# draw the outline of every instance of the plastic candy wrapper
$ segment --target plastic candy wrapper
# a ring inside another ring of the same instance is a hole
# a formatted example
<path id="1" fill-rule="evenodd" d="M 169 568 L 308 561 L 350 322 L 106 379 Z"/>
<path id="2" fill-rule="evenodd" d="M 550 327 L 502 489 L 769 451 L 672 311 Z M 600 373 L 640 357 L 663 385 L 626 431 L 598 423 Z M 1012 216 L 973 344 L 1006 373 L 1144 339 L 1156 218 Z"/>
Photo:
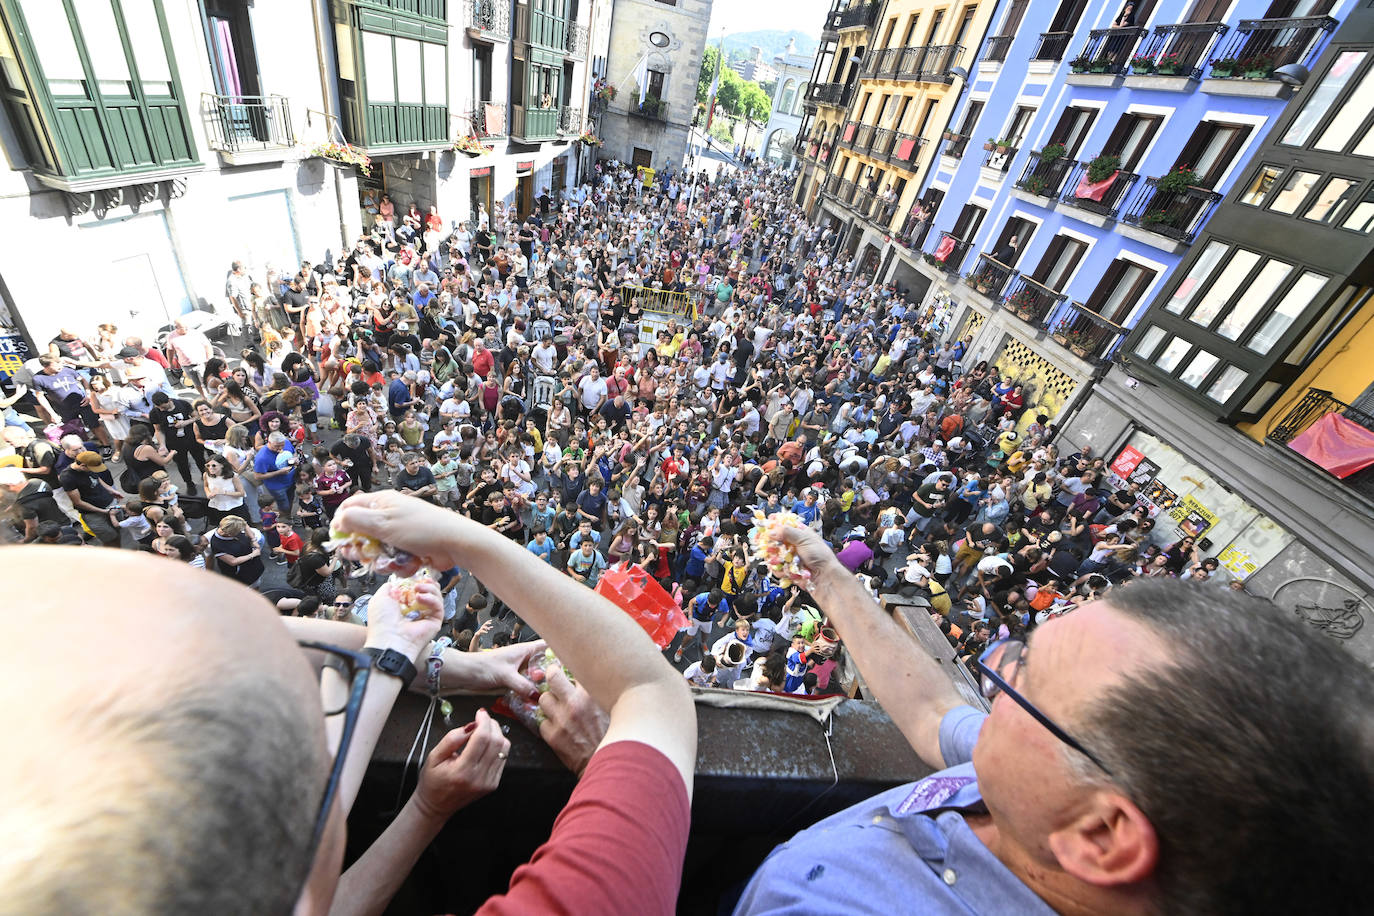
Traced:
<path id="1" fill-rule="evenodd" d="M 327 549 L 336 551 L 344 558 L 360 564 L 370 572 L 403 576 L 413 576 L 424 565 L 421 559 L 407 552 L 387 545 L 375 538 L 362 534 L 345 532 L 331 524 L 329 541 L 324 545 Z"/>
<path id="2" fill-rule="evenodd" d="M 678 602 L 637 564 L 617 564 L 602 573 L 594 590 L 623 610 L 642 627 L 660 648 L 666 648 L 688 622 Z"/>
<path id="3" fill-rule="evenodd" d="M 418 619 L 424 612 L 418 596 L 418 585 L 436 581 L 428 568 L 422 568 L 416 573 L 408 578 L 392 574 L 385 587 L 392 598 L 396 600 L 403 614 L 412 620 Z"/>
<path id="4" fill-rule="evenodd" d="M 755 557 L 762 562 L 781 587 L 796 585 L 804 586 L 810 582 L 811 572 L 803 567 L 794 549 L 783 540 L 783 532 L 787 527 L 805 528 L 805 522 L 793 512 L 781 511 L 769 516 L 756 512 L 754 516 L 754 524 L 749 533 L 751 549 Z"/>
<path id="5" fill-rule="evenodd" d="M 493 709 L 496 713 L 512 716 L 536 734 L 545 717 L 536 703 L 510 691 L 493 705 Z M 522 675 L 535 684 L 541 694 L 547 692 L 548 688 L 547 680 L 550 673 L 561 667 L 565 674 L 572 680 L 572 674 L 563 665 L 551 649 L 546 649 L 544 653 L 531 656 L 521 671 Z"/>

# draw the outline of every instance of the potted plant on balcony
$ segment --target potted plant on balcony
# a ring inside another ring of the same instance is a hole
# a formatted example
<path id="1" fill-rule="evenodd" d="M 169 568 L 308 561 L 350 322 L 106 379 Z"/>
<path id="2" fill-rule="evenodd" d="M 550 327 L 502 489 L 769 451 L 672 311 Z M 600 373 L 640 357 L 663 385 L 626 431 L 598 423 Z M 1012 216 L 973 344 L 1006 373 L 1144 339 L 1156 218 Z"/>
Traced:
<path id="1" fill-rule="evenodd" d="M 1087 181 L 1091 184 L 1098 184 L 1110 178 L 1112 174 L 1118 171 L 1120 166 L 1120 156 L 1100 154 L 1088 163 L 1086 174 Z"/>
<path id="2" fill-rule="evenodd" d="M 612 100 L 616 97 L 616 91 L 615 87 L 604 80 L 599 79 L 594 82 L 593 91 L 593 96 L 599 101 L 604 102 L 608 102 Z"/>
<path id="3" fill-rule="evenodd" d="M 1182 75 L 1189 67 L 1179 53 L 1168 53 L 1158 58 L 1155 63 L 1155 72 L 1161 75 Z"/>
<path id="4" fill-rule="evenodd" d="M 1006 155 L 1013 147 L 1013 140 L 1010 138 L 1001 138 L 995 141 L 995 150 L 998 155 Z"/>
<path id="5" fill-rule="evenodd" d="M 1156 187 L 1159 191 L 1174 194 L 1185 191 L 1197 185 L 1199 177 L 1196 171 L 1190 168 L 1187 163 L 1173 168 L 1170 172 L 1156 180 Z"/>
<path id="6" fill-rule="evenodd" d="M 1063 333 L 1064 343 L 1072 353 L 1080 358 L 1087 359 L 1097 343 L 1094 331 L 1090 328 L 1071 328 L 1065 323 L 1060 326 Z M 1054 335 L 1058 341 L 1058 335 Z"/>
<path id="7" fill-rule="evenodd" d="M 589 130 L 580 135 L 577 139 L 581 143 L 587 146 L 594 147 L 598 147 L 602 145 L 602 140 Z"/>
<path id="8" fill-rule="evenodd" d="M 1081 55 L 1069 62 L 1071 72 L 1079 74 L 1088 72 L 1091 65 L 1091 59 L 1085 55 Z"/>
<path id="9" fill-rule="evenodd" d="M 981 294 L 985 295 L 989 294 L 996 284 L 996 280 L 988 270 L 981 272 L 972 272 L 965 277 L 968 284 Z"/>
<path id="10" fill-rule="evenodd" d="M 1267 79 L 1271 77 L 1275 67 L 1275 60 L 1270 55 L 1258 54 L 1238 61 L 1238 65 L 1244 78 L 1251 79 Z"/>
<path id="11" fill-rule="evenodd" d="M 315 147 L 311 152 L 311 157 L 318 157 L 342 165 L 351 165 L 356 167 L 363 175 L 371 175 L 371 160 L 365 153 L 347 143 L 340 143 L 331 141 Z"/>
<path id="12" fill-rule="evenodd" d="M 959 134 L 953 130 L 946 130 L 942 132 L 942 139 L 946 141 L 954 141 L 959 138 Z"/>
<path id="13" fill-rule="evenodd" d="M 998 143 L 997 138 L 990 138 L 984 143 L 983 147 L 985 151 L 993 151 L 996 147 Z"/>
<path id="14" fill-rule="evenodd" d="M 1161 208 L 1147 211 L 1141 218 L 1141 224 L 1149 229 L 1172 228 L 1177 229 L 1185 214 L 1173 213 Z"/>
<path id="15" fill-rule="evenodd" d="M 1050 182 L 1047 177 L 1035 174 L 1032 174 L 1020 182 L 1020 187 L 1028 193 L 1038 196 L 1047 196 L 1047 192 Z"/>
<path id="16" fill-rule="evenodd" d="M 1005 304 L 1009 309 L 1013 311 L 1022 319 L 1028 321 L 1033 320 L 1037 303 L 1036 293 L 1025 287 L 1008 297 Z"/>
<path id="17" fill-rule="evenodd" d="M 1240 68 L 1240 61 L 1234 57 L 1223 57 L 1210 60 L 1210 78 L 1228 79 L 1233 77 Z"/>
<path id="18" fill-rule="evenodd" d="M 1155 72 L 1156 68 L 1155 60 L 1150 55 L 1138 54 L 1133 56 L 1130 62 L 1130 67 L 1133 73 L 1140 75 L 1147 75 Z"/>
<path id="19" fill-rule="evenodd" d="M 461 152 L 472 157 L 483 155 L 489 151 L 486 147 L 482 145 L 477 137 L 473 136 L 460 136 L 454 140 L 451 146 L 452 151 Z"/>
<path id="20" fill-rule="evenodd" d="M 1114 69 L 1113 59 L 1108 55 L 1104 53 L 1090 61 L 1089 72 L 1093 73 L 1104 74 L 1109 72 Z"/>
<path id="21" fill-rule="evenodd" d="M 1051 142 L 1038 153 L 1041 164 L 1047 164 L 1063 158 L 1067 155 L 1067 149 L 1066 145 L 1060 142 Z"/>

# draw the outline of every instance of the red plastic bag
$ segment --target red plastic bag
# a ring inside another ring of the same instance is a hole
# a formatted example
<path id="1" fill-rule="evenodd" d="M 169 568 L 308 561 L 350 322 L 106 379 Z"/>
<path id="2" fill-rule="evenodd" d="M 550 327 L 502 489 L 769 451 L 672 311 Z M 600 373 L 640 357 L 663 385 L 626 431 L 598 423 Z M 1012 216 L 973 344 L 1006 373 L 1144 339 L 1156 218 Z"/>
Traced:
<path id="1" fill-rule="evenodd" d="M 594 590 L 611 601 L 635 619 L 661 649 L 668 646 L 680 630 L 688 625 L 686 616 L 674 600 L 643 568 L 636 564 L 618 564 L 602 573 Z"/>

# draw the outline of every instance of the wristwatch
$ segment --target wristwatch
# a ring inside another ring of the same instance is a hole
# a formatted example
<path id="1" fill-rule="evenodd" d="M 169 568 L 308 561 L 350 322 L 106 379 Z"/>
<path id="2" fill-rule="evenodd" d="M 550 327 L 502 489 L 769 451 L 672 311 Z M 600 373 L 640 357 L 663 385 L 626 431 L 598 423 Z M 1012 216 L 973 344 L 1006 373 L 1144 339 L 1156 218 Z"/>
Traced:
<path id="1" fill-rule="evenodd" d="M 418 675 L 416 667 L 406 655 L 394 649 L 383 649 L 375 647 L 367 647 L 363 650 L 374 658 L 374 668 L 384 674 L 394 676 L 400 679 L 403 685 L 408 687 Z"/>

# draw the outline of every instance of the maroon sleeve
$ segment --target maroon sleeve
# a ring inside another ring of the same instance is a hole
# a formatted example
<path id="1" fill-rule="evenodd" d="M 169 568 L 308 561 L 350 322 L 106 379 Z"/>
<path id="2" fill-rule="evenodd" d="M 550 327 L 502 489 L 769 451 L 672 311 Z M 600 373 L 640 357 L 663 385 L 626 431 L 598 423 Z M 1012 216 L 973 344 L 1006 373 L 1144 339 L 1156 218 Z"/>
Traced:
<path id="1" fill-rule="evenodd" d="M 554 823 L 550 839 L 535 852 L 530 862 L 515 871 L 507 894 L 493 897 L 478 911 L 483 916 L 522 913 L 595 913 L 599 916 L 665 914 L 675 913 L 690 822 L 690 807 L 679 770 L 659 751 L 641 742 L 623 741 L 609 745 L 595 754 L 567 804 Z"/>

